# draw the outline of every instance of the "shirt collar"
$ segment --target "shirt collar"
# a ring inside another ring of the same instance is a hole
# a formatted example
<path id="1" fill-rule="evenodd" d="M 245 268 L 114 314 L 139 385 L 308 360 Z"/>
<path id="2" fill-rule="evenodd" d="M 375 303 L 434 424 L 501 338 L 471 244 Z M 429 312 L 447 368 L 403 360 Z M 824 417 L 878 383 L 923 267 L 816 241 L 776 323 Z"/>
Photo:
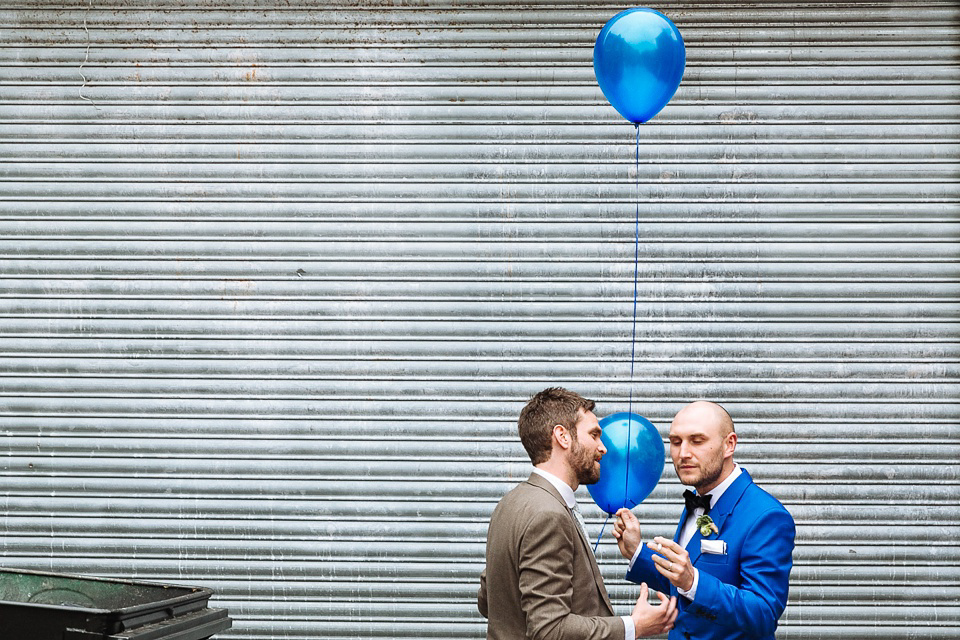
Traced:
<path id="1" fill-rule="evenodd" d="M 533 472 L 550 482 L 558 491 L 568 507 L 572 509 L 576 504 L 575 494 L 571 487 L 555 475 L 534 467 Z"/>
<path id="2" fill-rule="evenodd" d="M 736 479 L 741 475 L 742 471 L 739 465 L 735 463 L 732 471 L 728 477 L 720 484 L 708 493 L 711 497 L 711 509 L 716 506 L 717 502 L 723 494 Z"/>

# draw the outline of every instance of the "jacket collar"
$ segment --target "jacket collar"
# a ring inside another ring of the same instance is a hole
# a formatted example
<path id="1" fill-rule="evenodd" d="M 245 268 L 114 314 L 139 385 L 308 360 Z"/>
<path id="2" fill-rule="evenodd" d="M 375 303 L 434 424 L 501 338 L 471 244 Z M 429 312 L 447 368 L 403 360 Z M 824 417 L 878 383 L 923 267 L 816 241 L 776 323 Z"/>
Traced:
<path id="1" fill-rule="evenodd" d="M 742 468 L 742 473 L 727 489 L 710 510 L 711 517 L 719 529 L 738 503 L 744 492 L 749 485 L 753 483 L 752 478 L 746 470 Z"/>
<path id="2" fill-rule="evenodd" d="M 532 473 L 526 481 L 530 484 L 544 490 L 557 500 L 557 501 L 565 506 L 567 506 L 565 501 L 555 486 L 545 477 L 537 473 Z"/>
<path id="3" fill-rule="evenodd" d="M 567 507 L 572 509 L 576 503 L 575 493 L 571 487 L 558 477 L 541 469 L 535 468 L 533 474 L 541 477 L 548 481 L 560 495 Z"/>

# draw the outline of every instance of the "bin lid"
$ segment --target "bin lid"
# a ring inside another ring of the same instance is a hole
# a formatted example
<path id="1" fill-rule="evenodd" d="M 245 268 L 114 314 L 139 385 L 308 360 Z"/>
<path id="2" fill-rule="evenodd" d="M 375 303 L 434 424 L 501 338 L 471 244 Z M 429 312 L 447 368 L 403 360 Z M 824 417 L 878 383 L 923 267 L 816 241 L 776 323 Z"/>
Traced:
<path id="1" fill-rule="evenodd" d="M 82 576 L 0 568 L 0 602 L 17 603 L 39 606 L 79 608 L 99 612 L 112 612 L 129 611 L 146 606 L 152 608 L 160 602 L 169 607 L 189 602 L 209 599 L 213 592 L 209 589 L 88 576 Z"/>
<path id="2" fill-rule="evenodd" d="M 69 637 L 79 640 L 105 639 L 128 640 L 160 640 L 166 638 L 185 640 L 207 638 L 214 633 L 230 626 L 226 610 L 207 610 L 207 602 L 213 593 L 211 589 L 117 579 L 0 568 L 0 636 L 5 637 L 14 632 L 21 634 L 27 629 L 35 640 L 65 640 Z M 206 635 L 191 627 L 195 623 L 211 632 Z M 180 628 L 178 633 L 171 635 L 166 632 Z"/>

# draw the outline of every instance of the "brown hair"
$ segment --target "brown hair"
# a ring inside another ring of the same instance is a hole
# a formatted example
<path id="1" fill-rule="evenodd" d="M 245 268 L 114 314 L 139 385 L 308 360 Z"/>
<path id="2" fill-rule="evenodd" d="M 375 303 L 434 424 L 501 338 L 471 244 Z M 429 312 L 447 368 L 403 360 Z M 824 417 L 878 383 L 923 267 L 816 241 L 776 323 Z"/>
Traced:
<path id="1" fill-rule="evenodd" d="M 549 460 L 552 450 L 551 435 L 554 426 L 559 424 L 571 431 L 572 436 L 576 438 L 576 423 L 580 416 L 581 411 L 593 411 L 596 402 L 582 397 L 578 394 L 560 387 L 552 387 L 535 394 L 522 410 L 518 420 L 518 430 L 521 441 L 533 464 L 537 465 Z"/>

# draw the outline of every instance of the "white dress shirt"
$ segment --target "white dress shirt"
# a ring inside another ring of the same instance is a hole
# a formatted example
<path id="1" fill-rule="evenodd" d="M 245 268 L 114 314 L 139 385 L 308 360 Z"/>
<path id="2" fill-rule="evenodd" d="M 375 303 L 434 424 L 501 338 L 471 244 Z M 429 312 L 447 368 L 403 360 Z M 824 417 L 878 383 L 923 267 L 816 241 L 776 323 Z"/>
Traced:
<path id="1" fill-rule="evenodd" d="M 572 510 L 576 504 L 575 494 L 572 488 L 565 482 L 556 476 L 538 468 L 534 468 L 533 472 L 544 478 L 554 486 L 560 494 L 568 508 Z M 625 627 L 625 640 L 636 640 L 636 631 L 633 619 L 629 616 L 621 616 Z M 589 543 L 589 536 L 587 536 L 588 541 Z"/>

